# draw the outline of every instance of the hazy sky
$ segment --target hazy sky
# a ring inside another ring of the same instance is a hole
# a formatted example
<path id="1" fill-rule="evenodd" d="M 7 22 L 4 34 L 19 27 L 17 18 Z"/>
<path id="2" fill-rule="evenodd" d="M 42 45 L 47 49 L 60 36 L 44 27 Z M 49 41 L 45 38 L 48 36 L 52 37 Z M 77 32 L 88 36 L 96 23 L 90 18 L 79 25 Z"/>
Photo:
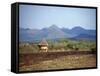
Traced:
<path id="1" fill-rule="evenodd" d="M 19 14 L 20 18 L 19 16 L 20 27 L 25 28 L 38 29 L 36 28 L 40 29 L 46 27 L 48 27 L 54 24 L 61 28 L 65 27 L 66 28 L 72 28 L 76 26 L 80 26 L 87 29 L 95 29 L 96 25 L 96 9 L 80 8 L 75 8 L 69 7 L 71 8 L 67 7 L 68 8 L 64 7 L 55 7 L 55 8 L 51 6 L 44 6 L 28 5 L 20 5 L 20 10 Z"/>

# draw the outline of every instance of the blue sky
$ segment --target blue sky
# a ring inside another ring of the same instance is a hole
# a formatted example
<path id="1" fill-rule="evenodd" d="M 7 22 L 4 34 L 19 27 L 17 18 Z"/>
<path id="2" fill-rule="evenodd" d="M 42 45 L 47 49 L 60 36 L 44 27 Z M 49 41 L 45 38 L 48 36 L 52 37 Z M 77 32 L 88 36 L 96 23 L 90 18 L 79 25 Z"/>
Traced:
<path id="1" fill-rule="evenodd" d="M 95 29 L 96 27 L 96 9 L 80 8 L 66 7 L 68 8 L 64 7 L 55 7 L 55 8 L 51 6 L 44 6 L 28 5 L 20 5 L 19 19 L 19 23 L 20 27 L 24 28 L 39 29 L 46 27 L 49 27 L 54 24 L 61 28 L 68 28 L 70 29 L 76 26 L 80 26 L 86 29 Z"/>

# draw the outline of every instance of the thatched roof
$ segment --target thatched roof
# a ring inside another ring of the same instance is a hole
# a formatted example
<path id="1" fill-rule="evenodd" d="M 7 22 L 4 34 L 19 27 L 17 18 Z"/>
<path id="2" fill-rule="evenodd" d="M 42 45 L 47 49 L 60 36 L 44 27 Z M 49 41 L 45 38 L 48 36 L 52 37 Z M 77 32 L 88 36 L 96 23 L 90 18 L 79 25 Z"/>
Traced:
<path id="1" fill-rule="evenodd" d="M 39 45 L 43 45 L 48 46 L 48 44 L 46 40 L 44 39 L 42 39 L 39 44 Z"/>

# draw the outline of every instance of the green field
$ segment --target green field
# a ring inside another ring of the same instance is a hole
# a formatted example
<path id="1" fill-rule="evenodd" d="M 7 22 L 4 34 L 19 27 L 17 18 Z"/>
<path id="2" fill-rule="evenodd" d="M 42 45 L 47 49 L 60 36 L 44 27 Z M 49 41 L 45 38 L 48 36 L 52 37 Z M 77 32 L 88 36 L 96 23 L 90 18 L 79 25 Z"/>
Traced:
<path id="1" fill-rule="evenodd" d="M 85 40 L 75 40 L 65 39 L 61 39 L 56 41 L 48 40 L 47 39 L 48 45 L 49 43 L 48 49 L 49 47 L 48 52 L 56 52 L 61 51 L 59 52 L 64 51 L 66 51 L 64 52 L 69 51 L 96 51 L 96 42 L 95 41 Z M 39 50 L 38 43 L 20 43 L 19 46 L 19 53 L 32 53 L 39 52 Z"/>

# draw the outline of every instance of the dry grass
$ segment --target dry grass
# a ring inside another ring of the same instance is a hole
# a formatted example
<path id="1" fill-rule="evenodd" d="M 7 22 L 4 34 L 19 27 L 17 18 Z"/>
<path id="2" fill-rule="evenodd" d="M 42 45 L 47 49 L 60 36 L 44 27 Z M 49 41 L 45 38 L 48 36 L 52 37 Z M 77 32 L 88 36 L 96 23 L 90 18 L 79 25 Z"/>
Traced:
<path id="1" fill-rule="evenodd" d="M 37 60 L 35 56 L 35 58 L 31 58 L 29 62 L 30 63 L 24 64 L 26 62 L 24 61 L 22 60 L 21 59 L 20 64 L 22 66 L 19 67 L 19 71 L 31 71 L 42 70 L 46 70 L 61 69 L 65 69 L 80 68 L 85 68 L 92 67 L 96 67 L 96 58 L 95 54 L 85 54 L 87 55 L 83 54 L 84 55 L 64 55 L 57 57 L 54 58 L 52 54 L 52 58 L 48 58 L 43 60 L 40 60 L 42 59 L 41 56 L 39 61 L 38 58 Z M 50 56 L 45 56 L 48 57 Z M 27 60 L 26 63 L 27 62 L 28 62 Z M 22 65 L 23 63 L 24 65 Z"/>

